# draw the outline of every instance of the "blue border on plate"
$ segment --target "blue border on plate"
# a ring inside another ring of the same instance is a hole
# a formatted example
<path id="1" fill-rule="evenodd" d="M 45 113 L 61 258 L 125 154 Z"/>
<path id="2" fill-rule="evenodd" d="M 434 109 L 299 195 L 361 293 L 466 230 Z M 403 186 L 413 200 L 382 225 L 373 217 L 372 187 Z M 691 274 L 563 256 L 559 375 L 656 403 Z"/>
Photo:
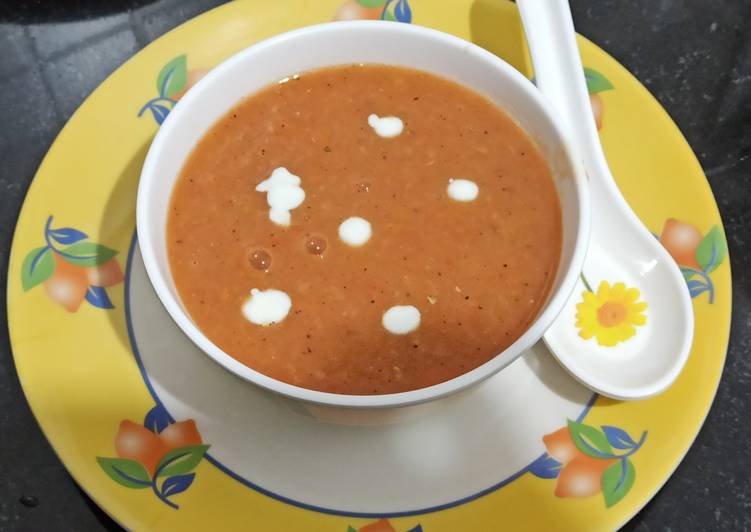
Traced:
<path id="1" fill-rule="evenodd" d="M 204 457 L 222 472 L 246 486 L 262 494 L 284 503 L 304 509 L 332 515 L 361 518 L 396 518 L 430 513 L 456 507 L 480 498 L 509 484 L 528 471 L 531 463 L 516 473 L 497 483 L 472 495 L 445 504 L 414 510 L 388 513 L 356 512 L 321 507 L 294 500 L 268 490 L 244 478 L 231 470 L 207 453 Z M 172 422 L 176 421 L 169 413 L 152 386 L 139 352 L 131 320 L 130 293 L 130 286 L 132 262 L 137 241 L 137 233 L 134 232 L 129 249 L 125 273 L 124 288 L 125 314 L 128 334 L 132 350 L 142 377 L 156 405 L 164 409 Z M 594 393 L 578 417 L 576 421 L 581 422 L 591 409 L 599 395 Z"/>

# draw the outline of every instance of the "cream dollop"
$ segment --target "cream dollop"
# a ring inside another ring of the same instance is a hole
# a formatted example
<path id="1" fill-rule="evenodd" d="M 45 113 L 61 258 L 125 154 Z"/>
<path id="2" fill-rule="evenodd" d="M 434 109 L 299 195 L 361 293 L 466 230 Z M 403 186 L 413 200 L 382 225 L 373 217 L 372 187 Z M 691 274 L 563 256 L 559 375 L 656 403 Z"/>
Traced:
<path id="1" fill-rule="evenodd" d="M 368 123 L 378 136 L 385 138 L 390 138 L 395 137 L 402 133 L 404 125 L 401 119 L 393 116 L 379 117 L 375 114 L 370 114 L 368 117 Z"/>
<path id="2" fill-rule="evenodd" d="M 267 202 L 270 208 L 269 213 L 269 217 L 271 221 L 279 225 L 288 226 L 291 224 L 291 210 L 296 208 L 302 204 L 305 198 L 305 193 L 301 186 L 301 179 L 297 176 L 291 173 L 285 167 L 279 167 L 274 170 L 269 178 L 259 183 L 255 188 L 255 191 L 267 193 Z"/>
<path id="3" fill-rule="evenodd" d="M 402 306 L 397 305 L 390 308 L 383 314 L 382 320 L 382 324 L 385 329 L 392 334 L 403 335 L 416 330 L 419 326 L 421 318 L 420 311 L 415 307 L 410 305 Z"/>
<path id="4" fill-rule="evenodd" d="M 464 179 L 449 179 L 449 183 L 447 188 L 447 192 L 450 198 L 456 201 L 467 202 L 475 200 L 479 193 L 479 187 L 475 182 Z"/>
<path id="5" fill-rule="evenodd" d="M 266 326 L 281 322 L 287 316 L 292 304 L 290 297 L 283 291 L 275 289 L 260 290 L 254 287 L 250 292 L 250 298 L 242 305 L 242 312 L 245 318 L 252 323 L 259 325 Z"/>
<path id="6" fill-rule="evenodd" d="M 360 217 L 349 217 L 340 224 L 338 231 L 340 239 L 350 246 L 360 246 L 366 243 L 370 238 L 372 234 L 372 228 L 370 223 L 366 220 Z"/>

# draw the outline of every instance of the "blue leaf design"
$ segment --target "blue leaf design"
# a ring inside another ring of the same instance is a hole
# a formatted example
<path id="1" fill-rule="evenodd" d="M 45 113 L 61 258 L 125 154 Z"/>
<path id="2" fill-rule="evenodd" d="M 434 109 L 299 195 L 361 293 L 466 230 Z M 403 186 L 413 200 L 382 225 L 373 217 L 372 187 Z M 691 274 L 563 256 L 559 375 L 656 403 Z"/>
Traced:
<path id="1" fill-rule="evenodd" d="M 170 111 L 168 107 L 158 104 L 150 104 L 149 108 L 154 118 L 159 125 L 161 125 L 168 115 Z"/>
<path id="2" fill-rule="evenodd" d="M 166 479 L 162 485 L 161 490 L 161 494 L 167 498 L 173 495 L 183 492 L 189 488 L 195 477 L 195 473 L 189 473 L 189 474 L 173 476 Z"/>
<path id="3" fill-rule="evenodd" d="M 89 236 L 81 231 L 71 228 L 66 228 L 53 229 L 49 232 L 49 236 L 61 245 L 70 245 L 85 239 Z"/>
<path id="4" fill-rule="evenodd" d="M 699 280 L 688 280 L 687 284 L 691 297 L 693 298 L 708 290 L 709 290 L 709 286 L 705 283 Z"/>
<path id="5" fill-rule="evenodd" d="M 406 532 L 423 532 L 423 529 L 420 524 L 417 525 Z"/>
<path id="6" fill-rule="evenodd" d="M 699 274 L 699 272 L 698 271 L 691 268 L 680 266 L 680 270 L 684 278 L 684 280 L 688 281 L 695 276 Z"/>
<path id="7" fill-rule="evenodd" d="M 96 286 L 90 286 L 87 291 L 85 298 L 90 304 L 98 308 L 105 309 L 113 309 L 114 307 L 104 288 Z"/>
<path id="8" fill-rule="evenodd" d="M 409 5 L 408 0 L 398 0 L 394 12 L 395 17 L 397 21 L 406 23 L 410 23 L 412 19 L 412 14 L 411 9 Z"/>
<path id="9" fill-rule="evenodd" d="M 538 458 L 528 466 L 528 471 L 539 478 L 548 479 L 557 478 L 563 465 L 546 453 L 538 457 Z"/>
<path id="10" fill-rule="evenodd" d="M 157 434 L 162 432 L 166 427 L 173 423 L 173 420 L 162 405 L 157 405 L 146 414 L 143 424 L 145 428 Z"/>
<path id="11" fill-rule="evenodd" d="M 618 449 L 632 449 L 638 444 L 629 436 L 627 432 L 622 429 L 612 426 L 603 426 L 601 427 L 607 438 L 611 446 Z"/>

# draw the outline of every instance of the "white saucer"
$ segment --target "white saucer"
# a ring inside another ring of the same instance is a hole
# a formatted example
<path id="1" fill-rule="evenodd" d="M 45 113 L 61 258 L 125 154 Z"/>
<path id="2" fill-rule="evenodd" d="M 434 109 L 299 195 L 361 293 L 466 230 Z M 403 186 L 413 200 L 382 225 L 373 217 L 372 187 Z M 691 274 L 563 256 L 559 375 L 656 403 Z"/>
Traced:
<path id="1" fill-rule="evenodd" d="M 542 342 L 491 379 L 454 396 L 418 406 L 367 412 L 307 405 L 269 393 L 229 373 L 200 352 L 179 330 L 155 296 L 136 246 L 132 247 L 126 291 L 128 324 L 133 350 L 152 395 L 173 419 L 195 419 L 204 440 L 212 445 L 207 457 L 224 472 L 253 489 L 292 504 L 321 511 L 348 515 L 415 514 L 460 504 L 498 488 L 526 472 L 526 468 L 545 451 L 541 437 L 560 428 L 567 419 L 582 419 L 595 397 L 562 370 Z"/>

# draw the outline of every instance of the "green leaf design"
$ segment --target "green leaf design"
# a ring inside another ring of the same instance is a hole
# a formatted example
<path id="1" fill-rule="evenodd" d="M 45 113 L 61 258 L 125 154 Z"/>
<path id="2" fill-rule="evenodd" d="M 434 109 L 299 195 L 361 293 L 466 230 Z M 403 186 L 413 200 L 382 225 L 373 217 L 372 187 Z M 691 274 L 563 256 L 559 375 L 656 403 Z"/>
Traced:
<path id="1" fill-rule="evenodd" d="M 383 6 L 387 3 L 388 0 L 355 0 L 357 4 L 363 7 L 368 8 L 375 8 Z"/>
<path id="2" fill-rule="evenodd" d="M 597 71 L 593 69 L 585 67 L 584 72 L 588 91 L 590 94 L 594 94 L 605 91 L 614 89 L 614 87 L 607 78 Z"/>
<path id="3" fill-rule="evenodd" d="M 23 261 L 21 274 L 22 286 L 23 290 L 26 291 L 39 284 L 47 280 L 54 273 L 55 265 L 53 254 L 49 247 L 45 246 L 32 250 Z"/>
<path id="4" fill-rule="evenodd" d="M 193 470 L 200 462 L 210 445 L 194 445 L 192 446 L 180 447 L 166 454 L 160 461 L 157 467 L 157 477 L 179 475 L 187 473 Z"/>
<path id="5" fill-rule="evenodd" d="M 347 532 L 357 532 L 357 530 L 353 527 L 351 526 L 352 525 L 348 526 Z"/>
<path id="6" fill-rule="evenodd" d="M 79 242 L 62 250 L 61 255 L 63 259 L 72 264 L 83 267 L 92 267 L 106 262 L 116 255 L 117 251 L 93 242 Z"/>
<path id="7" fill-rule="evenodd" d="M 119 458 L 111 458 L 97 457 L 97 461 L 102 468 L 109 477 L 121 485 L 129 488 L 140 489 L 146 488 L 151 486 L 151 479 L 149 474 L 143 465 L 134 460 Z"/>
<path id="8" fill-rule="evenodd" d="M 701 267 L 706 273 L 710 273 L 720 265 L 727 255 L 727 243 L 722 231 L 718 226 L 714 226 L 704 237 L 697 247 L 695 256 L 697 261 Z"/>
<path id="9" fill-rule="evenodd" d="M 624 458 L 613 464 L 604 471 L 601 480 L 601 485 L 606 507 L 609 508 L 619 502 L 629 492 L 633 485 L 635 480 L 635 469 L 633 465 L 629 460 Z"/>
<path id="10" fill-rule="evenodd" d="M 169 61 L 161 70 L 157 78 L 157 91 L 162 98 L 170 98 L 180 92 L 187 85 L 187 56 L 183 54 Z"/>
<path id="11" fill-rule="evenodd" d="M 577 448 L 586 455 L 596 458 L 609 458 L 615 456 L 605 434 L 600 430 L 594 427 L 568 419 L 568 428 L 572 439 Z"/>

